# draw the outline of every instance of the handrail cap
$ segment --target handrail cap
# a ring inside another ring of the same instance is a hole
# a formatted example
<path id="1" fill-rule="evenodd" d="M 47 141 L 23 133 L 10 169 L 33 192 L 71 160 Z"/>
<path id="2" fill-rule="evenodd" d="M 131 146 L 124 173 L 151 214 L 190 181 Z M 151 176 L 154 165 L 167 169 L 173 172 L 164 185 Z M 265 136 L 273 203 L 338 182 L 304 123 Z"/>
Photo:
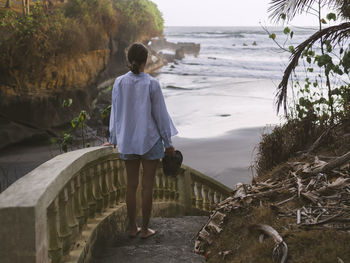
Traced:
<path id="1" fill-rule="evenodd" d="M 69 152 L 57 156 L 42 164 L 18 180 L 0 194 L 0 209 L 13 207 L 35 207 L 41 202 L 45 208 L 56 198 L 60 191 L 72 177 L 72 175 L 78 172 L 88 163 L 95 160 L 119 152 L 112 147 L 99 146 Z"/>

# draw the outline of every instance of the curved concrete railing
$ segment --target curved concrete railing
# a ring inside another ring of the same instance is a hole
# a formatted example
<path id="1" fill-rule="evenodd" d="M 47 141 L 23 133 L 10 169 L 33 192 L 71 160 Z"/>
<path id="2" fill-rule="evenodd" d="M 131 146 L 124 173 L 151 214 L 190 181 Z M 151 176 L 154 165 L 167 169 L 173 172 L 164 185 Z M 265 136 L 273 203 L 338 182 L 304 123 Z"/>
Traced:
<path id="1" fill-rule="evenodd" d="M 125 231 L 127 224 L 125 199 L 126 183 L 126 174 L 124 162 L 120 160 L 118 152 L 111 147 L 95 147 L 71 152 L 57 156 L 37 168 L 13 184 L 0 195 L 0 254 L 1 262 L 21 263 L 42 262 L 88 262 L 96 242 L 103 242 L 110 238 L 114 238 L 118 231 Z M 152 214 L 158 216 L 194 215 L 208 213 L 214 204 L 229 196 L 231 189 L 183 164 L 180 174 L 175 178 L 164 176 L 161 167 L 157 169 L 153 196 L 154 200 Z"/>

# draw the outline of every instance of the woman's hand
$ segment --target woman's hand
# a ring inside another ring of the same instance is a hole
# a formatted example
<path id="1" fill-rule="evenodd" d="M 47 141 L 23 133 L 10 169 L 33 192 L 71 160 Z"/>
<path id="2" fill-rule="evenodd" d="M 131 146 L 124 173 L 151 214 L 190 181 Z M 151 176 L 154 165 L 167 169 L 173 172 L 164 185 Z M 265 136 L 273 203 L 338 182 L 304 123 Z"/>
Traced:
<path id="1" fill-rule="evenodd" d="M 116 147 L 115 143 L 114 145 L 109 142 L 107 142 L 102 145 L 104 146 L 112 146 L 113 145 L 115 149 Z"/>
<path id="2" fill-rule="evenodd" d="M 170 147 L 165 149 L 165 155 L 170 156 L 174 156 L 175 150 L 173 146 Z"/>

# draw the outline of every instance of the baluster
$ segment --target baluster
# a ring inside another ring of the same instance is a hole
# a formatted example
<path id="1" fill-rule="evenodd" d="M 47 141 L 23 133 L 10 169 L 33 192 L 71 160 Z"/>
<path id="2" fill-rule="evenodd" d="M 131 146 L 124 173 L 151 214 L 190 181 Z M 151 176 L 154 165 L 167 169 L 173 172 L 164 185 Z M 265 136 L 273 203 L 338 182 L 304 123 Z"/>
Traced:
<path id="1" fill-rule="evenodd" d="M 191 190 L 192 194 L 191 192 L 192 206 L 195 207 L 196 207 L 196 196 L 194 188 L 195 190 L 195 183 L 193 179 L 193 178 L 192 176 L 191 185 Z"/>
<path id="2" fill-rule="evenodd" d="M 73 185 L 75 186 L 74 193 L 74 209 L 75 215 L 78 221 L 79 225 L 79 232 L 81 232 L 85 223 L 85 219 L 82 207 L 81 197 L 81 193 L 82 189 L 80 183 L 80 176 L 79 174 L 74 177 L 74 183 Z"/>
<path id="3" fill-rule="evenodd" d="M 107 168 L 107 186 L 109 190 L 109 206 L 110 208 L 114 208 L 116 205 L 116 188 L 114 187 L 113 178 L 113 171 L 112 164 L 113 160 L 107 160 L 107 164 L 106 162 Z"/>
<path id="4" fill-rule="evenodd" d="M 165 199 L 165 194 L 163 180 L 165 176 L 161 171 L 158 171 L 159 181 L 159 185 L 158 189 L 160 190 L 158 190 L 159 196 L 159 200 L 163 200 L 164 197 Z"/>
<path id="5" fill-rule="evenodd" d="M 126 177 L 127 179 L 126 171 L 125 162 L 121 160 L 120 159 L 120 163 L 122 168 L 120 175 L 120 181 L 121 189 L 120 196 L 121 202 L 125 202 L 126 192 Z"/>
<path id="6" fill-rule="evenodd" d="M 158 189 L 159 178 L 158 171 L 157 169 L 156 175 L 154 179 L 153 194 L 153 201 L 157 201 L 158 199 L 158 195 L 159 187 Z"/>
<path id="7" fill-rule="evenodd" d="M 212 210 L 215 203 L 214 197 L 215 193 L 216 192 L 212 189 L 210 189 L 209 192 L 209 202 L 210 210 Z"/>
<path id="8" fill-rule="evenodd" d="M 102 162 L 99 166 L 100 167 L 101 187 L 102 194 L 103 200 L 103 210 L 105 211 L 109 206 L 109 191 L 107 179 L 107 170 L 106 166 L 107 164 L 106 162 Z"/>
<path id="9" fill-rule="evenodd" d="M 220 203 L 220 194 L 221 196 L 220 192 L 216 191 L 215 190 L 215 194 L 216 204 Z"/>
<path id="10" fill-rule="evenodd" d="M 210 211 L 209 202 L 209 195 L 208 197 L 209 190 L 208 186 L 207 186 L 203 184 L 203 194 L 204 192 L 203 201 L 203 210 L 208 211 Z"/>
<path id="11" fill-rule="evenodd" d="M 101 191 L 100 176 L 100 174 L 99 165 L 95 165 L 93 169 L 93 176 L 94 194 L 96 202 L 96 211 L 98 214 L 102 214 L 103 208 L 103 199 Z"/>
<path id="12" fill-rule="evenodd" d="M 84 216 L 84 220 L 83 224 L 85 225 L 89 216 L 89 207 L 87 199 L 87 186 L 86 171 L 87 170 L 83 171 L 78 175 L 78 181 L 80 185 L 80 189 L 79 194 L 80 192 L 80 197 L 82 209 Z"/>
<path id="13" fill-rule="evenodd" d="M 97 202 L 96 204 L 96 200 L 93 188 L 94 173 L 92 168 L 88 168 L 87 171 L 86 175 L 87 189 L 87 198 L 89 210 L 89 218 L 93 218 L 95 217 Z"/>
<path id="14" fill-rule="evenodd" d="M 220 202 L 221 202 L 225 199 L 223 194 L 221 194 L 220 197 Z"/>
<path id="15" fill-rule="evenodd" d="M 69 253 L 71 245 L 71 236 L 72 234 L 68 224 L 67 215 L 67 203 L 68 201 L 67 190 L 65 187 L 59 194 L 59 210 L 58 208 L 59 216 L 59 236 L 62 242 L 62 249 L 63 255 L 67 255 Z"/>
<path id="16" fill-rule="evenodd" d="M 72 234 L 71 238 L 72 244 L 79 236 L 79 225 L 74 212 L 74 182 L 75 181 L 71 180 L 66 187 L 67 187 L 68 197 L 67 210 L 67 214 L 68 224 L 71 230 Z"/>
<path id="17" fill-rule="evenodd" d="M 179 199 L 179 194 L 180 196 L 178 185 L 178 177 L 175 177 L 174 183 L 175 185 L 175 200 L 178 201 Z"/>
<path id="18" fill-rule="evenodd" d="M 203 209 L 203 205 L 202 188 L 202 184 L 198 182 L 196 182 L 196 192 L 197 190 L 196 197 L 197 197 L 196 200 L 196 208 L 203 210 L 201 209 Z"/>
<path id="19" fill-rule="evenodd" d="M 57 222 L 58 222 L 57 218 L 58 208 L 58 199 L 56 198 L 47 209 L 47 216 L 48 238 L 48 251 L 49 259 L 50 257 L 52 263 L 60 263 L 62 260 L 63 254 L 62 249 L 62 245 L 58 235 Z"/>
<path id="20" fill-rule="evenodd" d="M 170 179 L 170 200 L 174 201 L 175 199 L 175 179 L 176 178 L 172 177 L 168 179 Z"/>
<path id="21" fill-rule="evenodd" d="M 169 186 L 169 176 L 165 176 L 164 174 L 164 184 L 165 182 L 164 186 L 165 184 L 164 188 L 165 190 L 164 189 L 164 194 L 165 200 L 169 200 L 170 195 Z"/>
<path id="22" fill-rule="evenodd" d="M 113 183 L 116 190 L 116 194 L 115 203 L 118 204 L 120 199 L 121 190 L 120 189 L 120 183 L 119 178 L 121 169 L 120 166 L 120 161 L 116 160 L 113 160 Z"/>

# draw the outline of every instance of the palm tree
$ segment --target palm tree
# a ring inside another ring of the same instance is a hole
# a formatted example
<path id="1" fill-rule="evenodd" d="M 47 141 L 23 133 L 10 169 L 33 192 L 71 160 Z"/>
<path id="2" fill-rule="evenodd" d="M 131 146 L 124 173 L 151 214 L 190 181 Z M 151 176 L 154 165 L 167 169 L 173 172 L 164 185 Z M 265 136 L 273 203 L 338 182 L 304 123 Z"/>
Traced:
<path id="1" fill-rule="evenodd" d="M 270 17 L 277 21 L 282 18 L 283 13 L 287 18 L 289 20 L 293 19 L 295 15 L 300 13 L 307 12 L 312 9 L 313 4 L 318 4 L 322 6 L 328 6 L 338 10 L 338 13 L 344 18 L 350 19 L 350 0 L 271 0 L 269 10 L 267 11 L 271 12 Z"/>
<path id="2" fill-rule="evenodd" d="M 315 33 L 296 47 L 290 58 L 290 62 L 284 72 L 283 78 L 278 87 L 276 104 L 278 113 L 282 105 L 286 114 L 287 112 L 287 89 L 289 77 L 298 64 L 299 59 L 303 51 L 308 47 L 318 41 L 321 41 L 321 47 L 325 40 L 331 40 L 333 43 L 350 37 L 350 22 L 345 22 L 338 25 L 332 26 L 322 29 L 321 26 L 319 31 Z M 312 6 L 317 3 L 319 7 L 327 5 L 337 10 L 339 14 L 343 19 L 348 20 L 350 19 L 350 0 L 271 0 L 270 4 L 269 13 L 270 11 L 272 20 L 278 21 L 283 18 L 287 19 L 288 22 L 293 19 L 296 14 L 307 12 L 314 10 Z M 327 76 L 327 83 L 329 87 L 329 99 L 331 103 L 331 93 L 329 81 L 329 77 Z M 331 105 L 331 113 L 333 112 L 332 103 Z"/>

